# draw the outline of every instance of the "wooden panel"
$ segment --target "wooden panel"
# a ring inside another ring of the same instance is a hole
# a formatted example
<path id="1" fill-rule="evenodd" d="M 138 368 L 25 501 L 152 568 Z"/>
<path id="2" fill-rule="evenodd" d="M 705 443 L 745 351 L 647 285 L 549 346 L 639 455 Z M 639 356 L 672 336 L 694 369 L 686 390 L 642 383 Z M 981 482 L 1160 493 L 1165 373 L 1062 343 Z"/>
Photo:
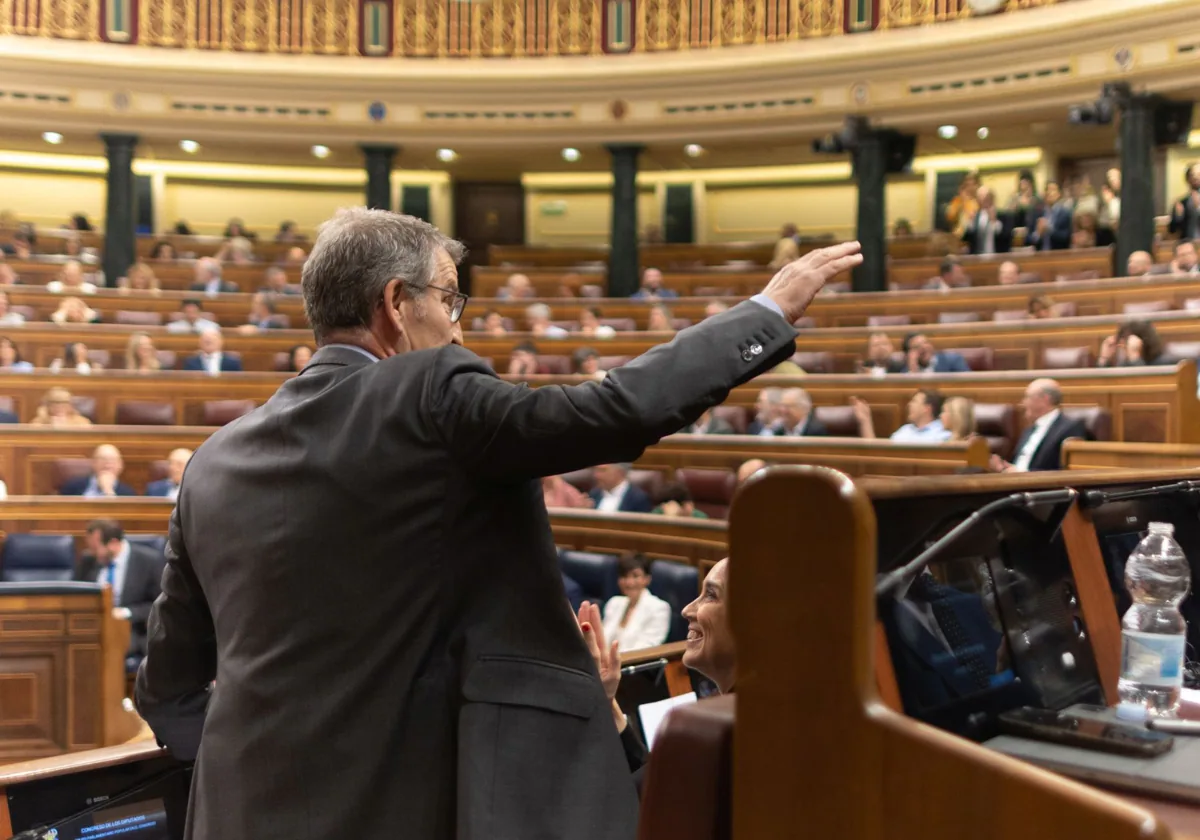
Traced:
<path id="1" fill-rule="evenodd" d="M 103 746 L 102 711 L 95 699 L 101 695 L 103 658 L 100 645 L 73 643 L 67 647 L 67 747 L 72 751 Z"/>
<path id="2" fill-rule="evenodd" d="M 58 694 L 55 683 L 59 669 L 59 654 L 56 646 L 9 645 L 6 641 L 0 648 L 0 762 L 27 755 L 45 755 L 62 751 L 57 743 L 54 699 Z"/>
<path id="3" fill-rule="evenodd" d="M 1091 469 L 1110 469 L 1115 468 L 1144 470 L 1159 468 L 1170 468 L 1183 469 L 1200 467 L 1200 445 L 1190 444 L 1144 444 L 1124 442 L 1095 442 L 1072 440 L 1063 445 L 1062 456 L 1063 468 L 1068 470 Z"/>

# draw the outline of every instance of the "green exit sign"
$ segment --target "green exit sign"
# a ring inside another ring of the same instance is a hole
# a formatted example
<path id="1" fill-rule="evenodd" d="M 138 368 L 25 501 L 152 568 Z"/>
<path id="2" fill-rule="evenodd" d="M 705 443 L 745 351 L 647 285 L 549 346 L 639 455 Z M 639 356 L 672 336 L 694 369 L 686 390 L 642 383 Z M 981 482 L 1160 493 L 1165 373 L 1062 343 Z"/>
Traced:
<path id="1" fill-rule="evenodd" d="M 557 200 L 553 201 L 545 201 L 540 203 L 539 208 L 540 214 L 544 216 L 558 216 L 565 215 L 568 206 L 566 200 Z"/>

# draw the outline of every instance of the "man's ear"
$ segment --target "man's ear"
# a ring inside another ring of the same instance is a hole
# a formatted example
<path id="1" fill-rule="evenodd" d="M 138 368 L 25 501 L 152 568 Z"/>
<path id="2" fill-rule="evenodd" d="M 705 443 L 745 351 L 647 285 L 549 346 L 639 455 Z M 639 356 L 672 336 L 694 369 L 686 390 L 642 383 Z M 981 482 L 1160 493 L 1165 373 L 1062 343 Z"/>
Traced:
<path id="1" fill-rule="evenodd" d="M 383 298 L 383 303 L 387 319 L 398 333 L 404 333 L 404 315 L 401 306 L 406 294 L 404 287 L 403 280 L 398 278 L 392 278 L 385 287 Z"/>

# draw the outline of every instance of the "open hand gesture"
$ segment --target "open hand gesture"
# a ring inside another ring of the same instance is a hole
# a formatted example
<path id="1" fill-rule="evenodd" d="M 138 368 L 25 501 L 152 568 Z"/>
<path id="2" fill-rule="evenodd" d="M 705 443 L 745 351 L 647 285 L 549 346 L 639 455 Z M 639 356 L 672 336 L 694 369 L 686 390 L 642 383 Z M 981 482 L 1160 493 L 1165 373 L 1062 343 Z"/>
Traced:
<path id="1" fill-rule="evenodd" d="M 788 323 L 793 323 L 802 316 L 814 297 L 828 281 L 840 273 L 851 269 L 862 263 L 861 246 L 856 240 L 812 251 L 780 269 L 764 289 L 764 293 L 780 307 Z"/>
<path id="2" fill-rule="evenodd" d="M 577 618 L 584 639 L 595 663 L 607 698 L 611 701 L 615 698 L 620 681 L 620 660 L 617 641 L 606 644 L 602 622 L 601 612 L 599 606 L 585 600 L 581 605 Z"/>

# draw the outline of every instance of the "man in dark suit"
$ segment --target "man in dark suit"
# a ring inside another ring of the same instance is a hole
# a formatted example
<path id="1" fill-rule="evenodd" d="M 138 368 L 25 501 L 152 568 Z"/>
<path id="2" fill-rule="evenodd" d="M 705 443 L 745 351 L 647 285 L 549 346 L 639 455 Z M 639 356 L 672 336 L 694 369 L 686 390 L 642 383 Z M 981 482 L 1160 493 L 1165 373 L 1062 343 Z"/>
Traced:
<path id="1" fill-rule="evenodd" d="M 239 286 L 235 282 L 223 280 L 221 276 L 221 262 L 211 257 L 205 257 L 197 260 L 194 270 L 195 281 L 189 287 L 190 291 L 203 292 L 207 295 L 212 296 L 223 293 L 235 293 L 239 291 Z"/>
<path id="2" fill-rule="evenodd" d="M 58 494 L 66 496 L 103 497 L 132 496 L 137 495 L 133 488 L 119 479 L 123 469 L 123 459 L 118 447 L 106 444 L 99 446 L 94 450 L 92 458 L 92 475 L 67 480 L 59 487 Z"/>
<path id="3" fill-rule="evenodd" d="M 1060 470 L 1060 454 L 1063 443 L 1070 438 L 1088 438 L 1087 430 L 1080 421 L 1070 419 L 1061 412 L 1062 393 L 1060 386 L 1054 379 L 1035 379 L 1027 388 L 1022 403 L 1026 420 L 1030 424 L 1018 440 L 1013 463 L 1004 461 L 996 455 L 991 455 L 991 465 L 994 470 L 1006 472 Z"/>
<path id="4" fill-rule="evenodd" d="M 533 388 L 504 381 L 460 342 L 459 245 L 418 219 L 357 207 L 341 211 L 323 227 L 303 271 L 305 306 L 320 348 L 300 375 L 286 381 L 265 405 L 216 431 L 192 456 L 171 522 L 162 593 L 150 617 L 149 651 L 137 681 L 137 708 L 161 740 L 183 759 L 196 759 L 185 837 L 331 840 L 402 835 L 423 840 L 552 837 L 570 840 L 625 840 L 636 833 L 636 795 L 594 664 L 568 608 L 539 478 L 603 462 L 626 462 L 794 352 L 794 323 L 826 280 L 862 262 L 856 242 L 813 252 L 781 270 L 760 296 L 696 325 L 597 382 Z"/>
<path id="5" fill-rule="evenodd" d="M 761 389 L 756 398 L 756 416 L 748 425 L 746 434 L 760 436 L 774 436 L 777 432 L 781 425 L 781 402 L 783 389 L 775 387 Z"/>
<path id="6" fill-rule="evenodd" d="M 894 349 L 890 338 L 885 332 L 874 332 L 869 336 L 867 358 L 862 364 L 861 372 L 879 376 L 894 373 L 902 373 L 908 371 L 904 361 L 898 358 L 893 358 Z"/>
<path id="7" fill-rule="evenodd" d="M 13 412 L 6 410 L 0 410 L 0 424 L 16 424 L 20 422 L 19 417 Z"/>
<path id="8" fill-rule="evenodd" d="M 970 372 L 970 368 L 963 356 L 952 352 L 938 352 L 930 340 L 922 333 L 913 333 L 906 337 L 903 345 L 907 366 L 907 373 L 945 373 Z"/>
<path id="9" fill-rule="evenodd" d="M 780 404 L 781 416 L 781 424 L 776 432 L 776 436 L 828 436 L 828 430 L 813 414 L 811 397 L 801 388 L 788 388 L 783 391 Z"/>
<path id="10" fill-rule="evenodd" d="M 200 333 L 198 341 L 200 352 L 185 359 L 182 368 L 186 371 L 203 371 L 215 376 L 223 372 L 240 372 L 244 369 L 239 358 L 223 353 L 223 339 L 220 331 L 209 329 Z"/>
<path id="11" fill-rule="evenodd" d="M 597 486 L 592 489 L 589 494 L 597 510 L 611 512 L 651 513 L 654 507 L 653 501 L 645 491 L 628 481 L 628 474 L 632 466 L 627 463 L 597 465 L 593 472 Z"/>
<path id="12" fill-rule="evenodd" d="M 181 485 L 183 473 L 192 454 L 191 450 L 184 448 L 180 448 L 172 451 L 168 456 L 167 464 L 168 474 L 166 478 L 151 482 L 147 486 L 145 495 L 152 497 L 165 497 L 173 500 L 177 498 L 179 489 Z"/>
<path id="13" fill-rule="evenodd" d="M 984 255 L 1011 252 L 1013 232 L 1012 215 L 999 212 L 995 208 L 994 195 L 988 186 L 980 186 L 977 195 L 980 208 L 964 229 L 962 240 L 967 244 L 971 254 Z"/>
<path id="14" fill-rule="evenodd" d="M 153 603 L 161 592 L 160 585 L 164 563 L 163 557 L 149 547 L 127 541 L 120 523 L 110 519 L 97 519 L 87 525 L 85 538 L 89 553 L 83 556 L 75 574 L 75 580 L 110 584 L 113 590 L 114 614 L 131 623 L 131 638 L 129 656 L 139 659 L 146 653 L 147 622 Z"/>
<path id="15" fill-rule="evenodd" d="M 1189 189 L 1173 206 L 1168 228 L 1169 233 L 1178 234 L 1183 239 L 1195 240 L 1200 238 L 1200 164 L 1192 163 L 1187 168 L 1184 175 Z"/>
<path id="16" fill-rule="evenodd" d="M 1042 215 L 1037 218 L 1034 228 L 1026 233 L 1026 244 L 1033 246 L 1037 250 L 1061 250 L 1070 248 L 1074 213 L 1071 203 L 1064 198 L 1059 183 L 1052 181 L 1047 181 Z"/>

